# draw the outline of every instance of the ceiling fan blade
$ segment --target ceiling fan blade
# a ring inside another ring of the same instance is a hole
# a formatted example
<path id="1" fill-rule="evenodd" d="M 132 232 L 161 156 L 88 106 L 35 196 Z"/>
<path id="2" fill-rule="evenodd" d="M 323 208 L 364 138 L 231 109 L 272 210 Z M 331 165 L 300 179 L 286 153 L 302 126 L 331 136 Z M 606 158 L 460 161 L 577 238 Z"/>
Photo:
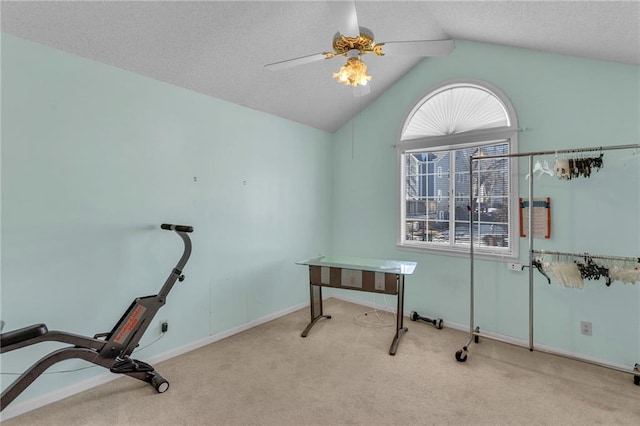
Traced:
<path id="1" fill-rule="evenodd" d="M 432 40 L 410 41 L 390 42 L 378 43 L 383 46 L 382 51 L 385 55 L 394 56 L 445 56 L 450 54 L 455 47 L 455 42 L 451 39 L 445 40 Z"/>
<path id="2" fill-rule="evenodd" d="M 273 63 L 265 65 L 265 68 L 274 71 L 290 68 L 305 64 L 319 61 L 328 58 L 324 53 L 320 53 L 301 57 L 278 62 Z"/>
<path id="3" fill-rule="evenodd" d="M 329 1 L 329 5 L 333 18 L 337 25 L 337 30 L 343 35 L 350 37 L 356 37 L 360 35 L 360 32 L 355 5 L 355 1 L 351 0 L 352 1 Z"/>

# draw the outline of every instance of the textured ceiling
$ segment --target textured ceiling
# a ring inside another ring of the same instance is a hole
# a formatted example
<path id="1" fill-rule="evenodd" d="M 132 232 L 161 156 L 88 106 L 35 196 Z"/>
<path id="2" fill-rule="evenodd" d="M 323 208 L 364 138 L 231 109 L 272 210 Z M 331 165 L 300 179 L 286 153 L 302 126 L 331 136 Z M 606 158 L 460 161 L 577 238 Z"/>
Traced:
<path id="1" fill-rule="evenodd" d="M 421 58 L 379 58 L 369 54 L 364 58 L 373 77 L 370 95 L 355 98 L 350 88 L 337 84 L 330 76 L 344 61 L 338 58 L 275 72 L 264 69 L 265 64 L 330 50 L 332 38 L 337 29 L 328 2 L 302 1 L 264 1 L 136 2 L 122 1 L 100 2 L 21 2 L 1 1 L 2 31 L 91 59 L 330 132 L 337 130 L 419 62 Z M 451 38 L 485 42 L 632 64 L 640 64 L 640 2 L 542 1 L 484 2 L 356 1 L 359 24 L 374 30 L 376 42 Z"/>

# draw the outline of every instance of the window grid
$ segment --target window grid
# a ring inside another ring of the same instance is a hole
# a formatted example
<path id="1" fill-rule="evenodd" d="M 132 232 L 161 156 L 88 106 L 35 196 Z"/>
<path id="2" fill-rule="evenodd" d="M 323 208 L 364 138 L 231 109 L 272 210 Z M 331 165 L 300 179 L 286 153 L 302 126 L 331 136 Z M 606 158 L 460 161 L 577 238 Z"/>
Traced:
<path id="1" fill-rule="evenodd" d="M 407 173 L 406 180 L 405 240 L 426 242 L 437 245 L 468 248 L 470 240 L 469 211 L 469 185 L 468 156 L 485 154 L 490 151 L 492 155 L 508 153 L 508 142 L 504 141 L 489 147 L 443 151 L 424 151 L 405 154 L 405 161 Z M 474 201 L 474 240 L 478 249 L 487 248 L 494 250 L 509 246 L 510 214 L 510 197 L 508 181 L 509 173 L 509 162 L 502 159 L 474 160 L 473 183 L 472 190 Z M 453 174 L 457 179 L 448 179 Z"/>
<path id="2" fill-rule="evenodd" d="M 516 210 L 513 200 L 517 198 L 515 182 L 511 182 L 512 168 L 518 166 L 509 159 L 490 157 L 517 152 L 517 124 L 513 107 L 498 89 L 491 89 L 489 85 L 462 82 L 444 85 L 438 90 L 433 91 L 414 107 L 404 125 L 399 145 L 402 175 L 401 185 L 402 191 L 400 246 L 456 253 L 468 254 L 473 233 L 474 250 L 491 258 L 498 256 L 502 259 L 516 257 L 518 243 L 514 223 Z M 459 106 L 458 113 L 443 112 L 449 107 L 447 98 Z M 471 155 L 476 159 L 472 162 L 473 172 L 469 172 Z M 473 232 L 470 228 L 470 214 L 473 214 Z M 434 131 L 435 127 L 448 130 Z M 448 119 L 454 120 L 449 128 Z M 446 91 L 447 96 L 438 96 Z M 471 213 L 470 203 L 475 208 Z"/>

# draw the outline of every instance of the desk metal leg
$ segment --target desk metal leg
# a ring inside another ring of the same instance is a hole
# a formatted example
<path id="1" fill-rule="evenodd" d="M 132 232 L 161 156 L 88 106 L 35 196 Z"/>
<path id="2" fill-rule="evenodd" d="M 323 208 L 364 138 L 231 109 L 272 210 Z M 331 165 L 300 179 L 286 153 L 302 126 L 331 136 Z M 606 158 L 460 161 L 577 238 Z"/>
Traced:
<path id="1" fill-rule="evenodd" d="M 403 327 L 403 323 L 404 293 L 404 275 L 399 275 L 398 278 L 397 310 L 396 325 L 396 333 L 393 339 L 389 352 L 390 355 L 395 355 L 398 347 L 400 337 L 408 330 L 406 327 Z"/>
<path id="2" fill-rule="evenodd" d="M 310 322 L 302 333 L 300 337 L 306 337 L 308 333 L 314 324 L 319 320 L 323 318 L 329 319 L 332 317 L 329 315 L 323 315 L 322 287 L 310 284 L 310 308 L 311 320 Z"/>

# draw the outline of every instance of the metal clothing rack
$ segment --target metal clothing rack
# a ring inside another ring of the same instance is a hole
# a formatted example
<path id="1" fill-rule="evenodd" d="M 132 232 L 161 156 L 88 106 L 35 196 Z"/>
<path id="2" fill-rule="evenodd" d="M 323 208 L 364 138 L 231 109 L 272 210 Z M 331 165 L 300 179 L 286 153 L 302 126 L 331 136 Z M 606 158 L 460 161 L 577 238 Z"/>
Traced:
<path id="1" fill-rule="evenodd" d="M 473 215 L 474 211 L 473 192 L 473 162 L 477 160 L 528 157 L 528 171 L 530 178 L 528 182 L 528 205 L 533 206 L 533 160 L 536 156 L 560 154 L 570 154 L 613 150 L 632 149 L 640 149 L 640 144 L 621 145 L 541 151 L 509 154 L 477 156 L 470 156 L 469 161 L 469 171 L 470 223 L 470 321 L 469 338 L 464 346 L 455 353 L 456 360 L 461 363 L 466 361 L 469 347 L 472 342 L 479 343 L 479 337 L 486 338 L 522 347 L 527 346 L 495 336 L 481 333 L 480 328 L 474 325 L 474 248 Z M 640 364 L 636 363 L 631 371 L 623 368 L 597 362 L 583 358 L 549 350 L 534 347 L 533 328 L 534 309 L 533 302 L 533 278 L 534 274 L 533 265 L 535 253 L 533 239 L 533 214 L 528 214 L 528 230 L 527 234 L 529 251 L 528 275 L 529 285 L 529 336 L 528 347 L 530 351 L 540 351 L 612 369 L 633 374 L 635 384 L 640 386 Z"/>
<path id="2" fill-rule="evenodd" d="M 566 263 L 570 263 L 571 259 L 577 266 L 577 270 L 580 274 L 580 279 L 596 279 L 605 278 L 605 283 L 608 288 L 611 285 L 613 277 L 609 276 L 609 267 L 613 267 L 616 264 L 622 264 L 626 267 L 631 267 L 632 264 L 637 271 L 640 264 L 640 257 L 627 257 L 603 255 L 594 255 L 587 252 L 581 253 L 565 252 L 546 250 L 532 250 L 532 253 L 543 256 L 550 255 L 559 258 L 557 262 Z M 541 258 L 537 258 L 531 263 L 547 280 L 551 285 L 551 279 L 546 272 Z M 627 280 L 627 278 L 621 279 L 618 275 L 617 280 L 621 280 L 626 283 L 631 283 L 640 282 L 640 270 Z M 568 285 L 564 277 L 557 280 L 563 285 L 571 287 L 576 287 L 574 280 Z M 582 284 L 578 284 L 577 287 L 582 289 Z M 600 262 L 595 265 L 594 260 Z M 603 265 L 601 261 L 605 261 Z M 585 269 L 580 269 L 580 266 Z"/>
<path id="3" fill-rule="evenodd" d="M 640 262 L 640 257 L 625 257 L 617 256 L 599 255 L 595 255 L 588 253 L 580 253 L 566 252 L 546 250 L 531 250 L 535 254 L 539 254 L 546 255 L 544 254 L 557 255 L 576 257 L 581 257 L 588 256 L 589 258 L 596 259 L 609 260 L 629 262 Z"/>

